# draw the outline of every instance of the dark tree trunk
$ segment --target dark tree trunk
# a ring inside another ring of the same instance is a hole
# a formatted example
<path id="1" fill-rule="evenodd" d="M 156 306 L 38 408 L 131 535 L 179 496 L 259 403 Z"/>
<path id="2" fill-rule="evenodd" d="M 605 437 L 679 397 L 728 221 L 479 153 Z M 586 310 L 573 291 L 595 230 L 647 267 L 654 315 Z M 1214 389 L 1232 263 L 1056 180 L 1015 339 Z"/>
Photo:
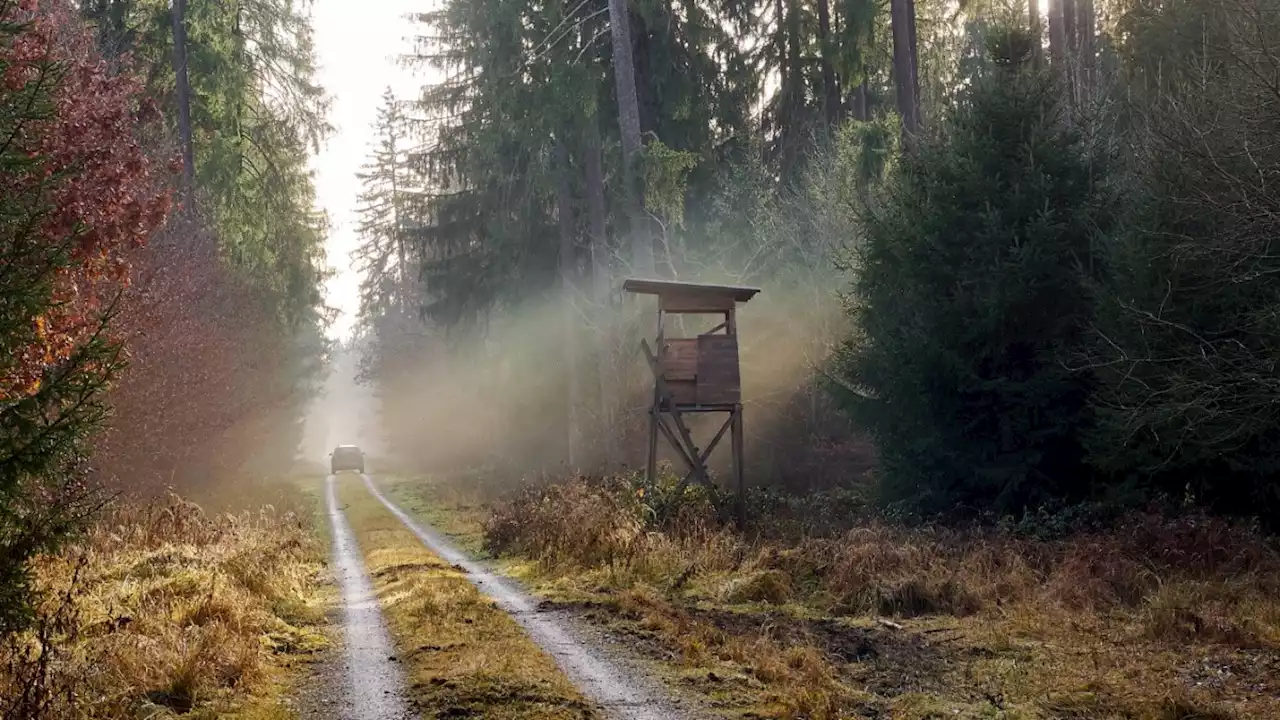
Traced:
<path id="1" fill-rule="evenodd" d="M 1066 44 L 1066 36 L 1064 28 L 1064 0 L 1049 0 L 1048 11 L 1048 18 L 1050 42 L 1050 54 L 1052 62 L 1061 69 L 1068 55 Z"/>
<path id="2" fill-rule="evenodd" d="M 602 149 L 597 117 L 593 114 L 587 121 L 584 140 L 586 199 L 588 218 L 589 257 L 593 282 L 593 299 L 597 302 L 604 302 L 608 296 L 609 276 L 609 248 L 607 238 L 607 221 L 603 175 Z"/>
<path id="3" fill-rule="evenodd" d="M 1033 39 L 1032 48 L 1032 55 L 1033 64 L 1037 67 L 1041 66 L 1043 55 L 1043 22 L 1040 13 L 1039 0 L 1030 0 L 1028 4 L 1029 6 L 1029 28 Z"/>
<path id="4" fill-rule="evenodd" d="M 921 100 L 919 74 L 919 51 L 917 31 L 917 22 L 915 0 L 906 0 L 908 25 L 910 36 L 909 40 L 910 54 L 911 79 L 915 103 L 914 107 L 915 121 L 918 130 L 922 123 L 920 111 Z"/>
<path id="5" fill-rule="evenodd" d="M 1077 6 L 1075 0 L 1061 0 L 1063 17 L 1063 24 L 1064 44 L 1068 57 L 1072 59 L 1079 47 L 1078 23 Z"/>
<path id="6" fill-rule="evenodd" d="M 1096 13 L 1094 0 L 1079 0 L 1079 51 L 1081 70 L 1081 78 L 1082 92 L 1091 91 L 1096 81 Z"/>
<path id="7" fill-rule="evenodd" d="M 909 0 L 890 0 L 891 18 L 893 38 L 893 71 L 897 97 L 897 107 L 902 119 L 904 135 L 908 140 L 920 130 L 916 80 L 917 76 L 914 67 L 914 49 L 912 41 L 914 20 L 912 16 L 914 4 Z"/>
<path id="8" fill-rule="evenodd" d="M 838 123 L 840 118 L 840 93 L 837 83 L 832 56 L 834 52 L 834 45 L 832 38 L 830 8 L 830 0 L 817 0 L 819 28 L 819 40 L 821 51 L 821 69 L 823 86 L 825 118 L 829 129 Z"/>
<path id="9" fill-rule="evenodd" d="M 627 0 L 609 0 L 609 10 L 612 39 L 614 69 L 624 170 L 623 183 L 631 236 L 631 249 L 633 272 L 641 277 L 652 277 L 656 274 L 653 249 L 643 205 L 643 198 L 637 175 L 637 166 L 641 142 L 640 120 L 630 30 L 630 20 Z"/>
<path id="10" fill-rule="evenodd" d="M 176 82 L 176 99 L 178 106 L 178 118 L 179 132 L 183 162 L 183 189 L 189 203 L 194 186 L 195 166 L 191 119 L 185 14 L 186 0 L 173 0 L 172 11 L 172 28 L 174 47 L 173 57 Z"/>
<path id="11" fill-rule="evenodd" d="M 854 89 L 851 102 L 851 110 L 853 119 L 864 122 L 870 120 L 869 111 L 869 92 L 868 81 L 864 78 L 861 83 Z"/>
<path id="12" fill-rule="evenodd" d="M 786 0 L 784 29 L 785 35 L 785 80 L 781 88 L 783 100 L 781 117 L 778 118 L 781 143 L 781 153 L 779 169 L 784 185 L 796 181 L 801 167 L 800 159 L 803 149 L 806 130 L 804 101 L 805 97 L 800 42 L 800 15 L 799 0 Z"/>

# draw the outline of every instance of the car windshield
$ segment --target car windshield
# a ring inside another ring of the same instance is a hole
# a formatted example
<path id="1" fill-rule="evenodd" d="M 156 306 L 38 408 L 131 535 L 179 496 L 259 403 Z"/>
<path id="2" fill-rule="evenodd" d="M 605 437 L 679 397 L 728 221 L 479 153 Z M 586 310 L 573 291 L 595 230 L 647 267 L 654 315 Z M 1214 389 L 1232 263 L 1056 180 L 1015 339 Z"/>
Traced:
<path id="1" fill-rule="evenodd" d="M 351 459 L 358 458 L 360 454 L 360 450 L 358 448 L 351 446 L 337 447 L 333 456 L 337 459 Z"/>

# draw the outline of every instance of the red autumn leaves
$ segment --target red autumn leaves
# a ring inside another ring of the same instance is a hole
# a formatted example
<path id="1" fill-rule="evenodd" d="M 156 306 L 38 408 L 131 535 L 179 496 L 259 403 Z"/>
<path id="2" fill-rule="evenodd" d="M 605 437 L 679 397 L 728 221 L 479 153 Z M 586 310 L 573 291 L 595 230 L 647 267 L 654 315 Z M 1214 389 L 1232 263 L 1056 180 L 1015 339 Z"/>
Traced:
<path id="1" fill-rule="evenodd" d="M 0 365 L 0 402 L 17 400 L 37 392 L 46 375 L 102 330 L 105 316 L 130 278 L 129 254 L 163 224 L 170 205 L 169 192 L 158 182 L 160 173 L 139 144 L 141 136 L 158 118 L 137 77 L 113 70 L 97 53 L 92 37 L 67 4 L 56 3 L 38 9 L 35 2 L 0 0 L 0 24 L 9 29 L 0 40 L 0 124 L 7 139 L 0 151 L 0 198 L 6 217 L 0 232 L 0 262 L 8 293 L 20 288 L 30 294 L 4 298 L 11 306 L 9 322 L 25 312 L 30 326 L 16 335 L 16 347 L 8 347 L 10 357 Z"/>

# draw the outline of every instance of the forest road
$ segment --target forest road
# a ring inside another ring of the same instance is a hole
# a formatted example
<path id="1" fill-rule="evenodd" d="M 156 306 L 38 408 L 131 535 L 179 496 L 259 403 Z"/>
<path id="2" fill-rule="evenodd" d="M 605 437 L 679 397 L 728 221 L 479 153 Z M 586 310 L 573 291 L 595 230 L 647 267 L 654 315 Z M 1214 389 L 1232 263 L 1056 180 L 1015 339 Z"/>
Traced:
<path id="1" fill-rule="evenodd" d="M 557 665 L 604 717 L 614 720 L 703 720 L 716 716 L 696 710 L 689 702 L 674 696 L 654 677 L 640 658 L 621 645 L 614 646 L 579 626 L 569 614 L 541 610 L 538 601 L 453 546 L 435 531 L 416 521 L 384 496 L 366 474 L 363 478 L 369 491 L 434 553 L 447 562 L 465 571 L 469 580 L 485 595 L 517 621 L 533 641 L 553 658 Z"/>
<path id="2" fill-rule="evenodd" d="M 319 682 L 314 691 L 327 697 L 311 699 L 310 705 L 322 708 L 319 714 L 331 720 L 407 720 L 420 717 L 412 708 L 405 692 L 405 678 L 395 659 L 396 653 L 355 537 L 335 496 L 335 478 L 330 474 L 326 480 L 326 502 L 333 538 L 333 565 L 341 593 L 343 649 L 341 668 L 335 667 L 333 682 Z"/>

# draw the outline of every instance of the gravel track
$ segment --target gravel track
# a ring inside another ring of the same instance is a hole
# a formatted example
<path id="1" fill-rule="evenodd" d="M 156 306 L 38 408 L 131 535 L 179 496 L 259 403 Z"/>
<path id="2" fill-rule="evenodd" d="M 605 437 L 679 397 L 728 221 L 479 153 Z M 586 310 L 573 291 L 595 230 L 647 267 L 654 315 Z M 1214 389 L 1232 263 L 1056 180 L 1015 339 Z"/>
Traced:
<path id="1" fill-rule="evenodd" d="M 553 658 L 561 670 L 600 711 L 604 716 L 613 720 L 699 720 L 713 716 L 695 710 L 689 703 L 671 695 L 663 685 L 652 677 L 639 657 L 618 646 L 606 647 L 600 638 L 563 613 L 547 613 L 539 610 L 539 601 L 454 547 L 438 533 L 416 521 L 384 496 L 366 474 L 363 478 L 368 490 L 433 552 L 447 562 L 465 570 L 469 579 L 480 591 L 513 617 L 539 646 Z"/>
<path id="2" fill-rule="evenodd" d="M 404 676 L 395 659 L 394 645 L 385 624 L 356 540 L 335 497 L 335 479 L 331 474 L 326 481 L 326 502 L 332 529 L 334 570 L 340 587 L 342 602 L 342 660 L 341 683 L 320 683 L 327 687 L 315 688 L 325 696 L 320 699 L 321 715 L 336 720 L 407 720 L 418 717 L 406 696 Z M 344 692 L 335 692 L 340 687 Z"/>

